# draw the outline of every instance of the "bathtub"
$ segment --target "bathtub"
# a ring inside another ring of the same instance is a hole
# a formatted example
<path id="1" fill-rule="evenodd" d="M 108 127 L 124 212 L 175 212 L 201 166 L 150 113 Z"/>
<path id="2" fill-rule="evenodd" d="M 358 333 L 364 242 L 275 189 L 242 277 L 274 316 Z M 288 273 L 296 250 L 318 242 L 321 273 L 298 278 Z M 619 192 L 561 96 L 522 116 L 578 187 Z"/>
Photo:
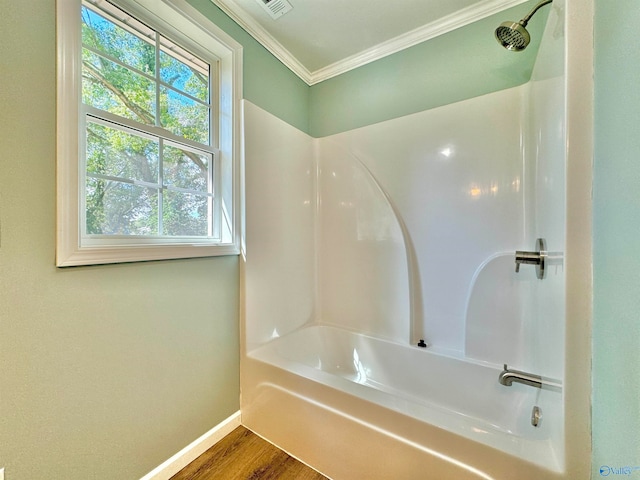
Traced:
<path id="1" fill-rule="evenodd" d="M 554 478 L 562 472 L 562 393 L 542 390 L 517 384 L 507 387 L 499 384 L 498 379 L 502 366 L 480 363 L 431 349 L 404 345 L 327 325 L 312 325 L 275 339 L 247 353 L 243 370 L 253 380 L 242 385 L 258 385 L 253 389 L 243 389 L 243 405 L 243 422 L 258 433 L 264 428 L 270 439 L 294 455 L 315 466 L 342 453 L 348 463 L 363 450 L 357 446 L 376 440 L 364 450 L 388 444 L 379 454 L 388 457 L 384 452 L 390 449 L 407 462 L 423 462 L 435 476 L 408 471 L 403 477 L 396 461 L 386 474 L 384 462 L 373 468 L 368 477 L 360 476 L 367 457 L 352 466 L 336 468 L 333 462 L 320 470 L 335 478 L 482 478 L 487 479 L 518 478 Z M 531 414 L 534 406 L 539 406 L 544 414 L 538 428 L 531 425 Z M 335 437 L 352 432 L 357 445 L 351 447 L 347 441 L 338 448 Z M 264 425 L 270 418 L 288 418 L 282 426 Z M 355 477 L 350 476 L 349 467 L 360 473 Z M 328 451 L 314 458 L 314 454 L 323 449 Z"/>

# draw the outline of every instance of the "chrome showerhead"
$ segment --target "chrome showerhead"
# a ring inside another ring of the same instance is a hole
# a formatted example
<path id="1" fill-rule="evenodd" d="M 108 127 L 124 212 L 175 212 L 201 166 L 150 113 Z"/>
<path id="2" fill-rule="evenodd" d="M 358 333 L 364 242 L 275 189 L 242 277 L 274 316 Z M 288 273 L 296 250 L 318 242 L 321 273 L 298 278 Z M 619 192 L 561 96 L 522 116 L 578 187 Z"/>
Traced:
<path id="1" fill-rule="evenodd" d="M 525 28 L 532 16 L 536 13 L 539 8 L 552 2 L 552 0 L 542 0 L 523 19 L 518 22 L 505 21 L 495 31 L 495 37 L 502 46 L 508 50 L 513 51 L 521 51 L 526 48 L 530 41 L 530 37 L 529 32 Z"/>
<path id="2" fill-rule="evenodd" d="M 530 35 L 523 24 L 520 22 L 505 21 L 495 31 L 495 37 L 502 46 L 508 50 L 515 51 L 520 51 L 526 48 L 530 41 Z"/>

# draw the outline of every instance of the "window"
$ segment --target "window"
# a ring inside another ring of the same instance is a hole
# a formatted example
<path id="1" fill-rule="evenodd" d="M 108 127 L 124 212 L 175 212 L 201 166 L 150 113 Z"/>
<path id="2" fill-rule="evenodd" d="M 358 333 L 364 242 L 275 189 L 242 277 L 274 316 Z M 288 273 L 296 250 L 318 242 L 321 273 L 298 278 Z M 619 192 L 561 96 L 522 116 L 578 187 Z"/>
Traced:
<path id="1" fill-rule="evenodd" d="M 184 1 L 133 0 L 101 1 L 61 0 L 58 4 L 58 222 L 57 265 L 62 266 L 234 254 L 239 252 L 241 200 L 241 170 L 238 139 L 241 54 L 241 47 Z"/>

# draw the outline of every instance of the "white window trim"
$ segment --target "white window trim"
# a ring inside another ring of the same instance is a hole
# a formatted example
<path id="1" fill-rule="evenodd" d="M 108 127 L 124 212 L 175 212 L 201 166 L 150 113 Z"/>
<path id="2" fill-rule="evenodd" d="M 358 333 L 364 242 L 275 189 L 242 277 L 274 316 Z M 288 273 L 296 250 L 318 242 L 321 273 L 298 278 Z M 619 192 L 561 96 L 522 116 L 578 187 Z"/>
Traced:
<path id="1" fill-rule="evenodd" d="M 241 127 L 242 67 L 242 46 L 184 0 L 115 0 L 117 4 L 142 20 L 150 20 L 161 31 L 168 31 L 178 38 L 188 36 L 189 40 L 214 53 L 220 60 L 220 114 L 215 122 L 219 133 L 220 164 L 231 165 L 232 189 L 232 218 L 226 218 L 231 224 L 231 239 L 228 243 L 212 244 L 184 243 L 111 246 L 94 245 L 86 246 L 81 245 L 80 202 L 80 161 L 81 88 L 80 79 L 81 25 L 80 0 L 57 0 L 57 19 L 57 228 L 56 263 L 58 267 L 229 255 L 240 254 L 241 228 L 243 222 L 244 202 Z"/>

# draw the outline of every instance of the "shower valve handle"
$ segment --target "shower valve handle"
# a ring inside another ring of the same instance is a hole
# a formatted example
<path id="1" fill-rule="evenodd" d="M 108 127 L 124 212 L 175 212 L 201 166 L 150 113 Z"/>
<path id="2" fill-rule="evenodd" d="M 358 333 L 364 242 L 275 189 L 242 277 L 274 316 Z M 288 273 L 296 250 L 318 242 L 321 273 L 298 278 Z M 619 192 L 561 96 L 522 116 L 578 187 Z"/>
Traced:
<path id="1" fill-rule="evenodd" d="M 545 275 L 545 260 L 547 256 L 545 239 L 539 238 L 536 241 L 536 251 L 532 252 L 528 251 L 515 251 L 515 269 L 516 273 L 519 272 L 520 266 L 522 264 L 526 264 L 535 265 L 537 278 L 542 279 Z"/>
<path id="2" fill-rule="evenodd" d="M 538 252 L 520 251 L 516 251 L 515 256 L 516 272 L 519 272 L 520 264 L 526 264 L 539 265 L 541 261 L 541 256 Z"/>

